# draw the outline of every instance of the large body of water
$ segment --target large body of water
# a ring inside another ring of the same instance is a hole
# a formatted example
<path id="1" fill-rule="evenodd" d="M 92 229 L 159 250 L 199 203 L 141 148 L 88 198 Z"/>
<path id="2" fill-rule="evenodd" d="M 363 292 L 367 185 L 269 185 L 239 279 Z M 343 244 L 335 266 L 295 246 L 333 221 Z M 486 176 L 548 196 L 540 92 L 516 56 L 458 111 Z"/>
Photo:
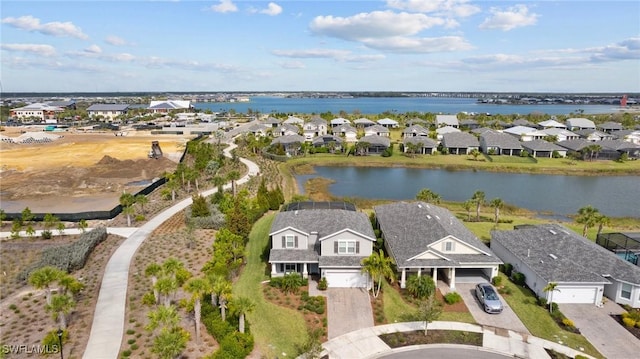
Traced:
<path id="1" fill-rule="evenodd" d="M 386 112 L 397 113 L 419 112 L 426 113 L 456 114 L 462 112 L 473 113 L 507 114 L 516 114 L 525 115 L 533 113 L 541 113 L 553 115 L 567 115 L 571 113 L 577 113 L 581 110 L 588 114 L 612 113 L 619 111 L 619 107 L 611 105 L 583 105 L 573 104 L 551 105 L 497 105 L 478 103 L 474 98 L 402 97 L 394 97 L 328 98 L 288 98 L 272 96 L 254 96 L 247 102 L 212 103 L 202 102 L 194 104 L 196 109 L 223 112 L 233 110 L 239 113 L 245 113 L 250 109 L 264 114 L 275 113 L 287 113 L 318 114 L 326 112 L 338 114 L 342 111 L 349 113 L 359 112 L 363 114 L 378 114 Z"/>
<path id="2" fill-rule="evenodd" d="M 484 190 L 487 201 L 498 197 L 507 203 L 538 212 L 564 216 L 574 214 L 583 206 L 592 205 L 606 215 L 614 217 L 640 217 L 640 178 L 636 176 L 580 176 L 521 174 L 467 171 L 451 171 L 439 169 L 391 168 L 346 167 L 315 167 L 316 174 L 296 176 L 301 191 L 307 179 L 315 177 L 329 178 L 335 181 L 329 188 L 330 192 L 337 196 L 400 200 L 412 200 L 420 189 L 428 188 L 441 195 L 444 200 L 463 201 L 470 199 L 476 190 Z"/>

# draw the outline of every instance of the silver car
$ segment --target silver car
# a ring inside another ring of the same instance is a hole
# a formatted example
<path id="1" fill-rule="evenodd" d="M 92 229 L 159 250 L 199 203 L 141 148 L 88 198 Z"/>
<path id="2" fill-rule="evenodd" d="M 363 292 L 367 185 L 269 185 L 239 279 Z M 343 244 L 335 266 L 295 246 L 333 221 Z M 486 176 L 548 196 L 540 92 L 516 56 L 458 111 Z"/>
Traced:
<path id="1" fill-rule="evenodd" d="M 503 309 L 503 306 L 494 288 L 490 284 L 486 283 L 481 283 L 476 285 L 475 290 L 475 295 L 478 300 L 483 307 L 485 312 L 490 313 L 501 313 Z"/>

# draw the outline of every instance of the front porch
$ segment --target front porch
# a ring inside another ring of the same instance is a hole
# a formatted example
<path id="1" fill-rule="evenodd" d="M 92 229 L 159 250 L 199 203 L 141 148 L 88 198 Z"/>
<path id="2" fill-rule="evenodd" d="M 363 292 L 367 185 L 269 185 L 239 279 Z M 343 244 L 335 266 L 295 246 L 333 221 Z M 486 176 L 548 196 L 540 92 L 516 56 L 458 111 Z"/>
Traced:
<path id="1" fill-rule="evenodd" d="M 449 289 L 453 292 L 456 288 L 456 281 L 459 280 L 466 282 L 476 282 L 489 281 L 498 274 L 498 266 L 493 267 L 477 268 L 466 268 L 446 267 L 440 268 L 436 267 L 430 268 L 413 268 L 409 267 L 399 268 L 400 272 L 400 288 L 406 288 L 406 282 L 408 277 L 412 275 L 430 275 L 433 279 L 434 283 L 438 283 L 439 280 L 448 284 Z"/>
<path id="2" fill-rule="evenodd" d="M 281 262 L 279 263 L 271 263 L 271 277 L 281 277 L 288 274 L 295 273 L 300 274 L 303 278 L 307 278 L 311 275 L 320 275 L 319 267 L 317 262 L 313 263 L 305 262 Z"/>

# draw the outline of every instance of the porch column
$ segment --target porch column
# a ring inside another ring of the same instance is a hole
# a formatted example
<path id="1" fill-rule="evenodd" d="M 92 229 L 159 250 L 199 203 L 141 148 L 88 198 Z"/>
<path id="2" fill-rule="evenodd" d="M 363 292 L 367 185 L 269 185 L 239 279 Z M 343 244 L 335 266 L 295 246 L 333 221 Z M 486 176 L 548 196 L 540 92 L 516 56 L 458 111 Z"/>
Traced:
<path id="1" fill-rule="evenodd" d="M 498 275 L 498 272 L 497 267 L 492 267 L 491 270 L 491 276 L 490 280 L 491 280 Z"/>
<path id="2" fill-rule="evenodd" d="M 434 284 L 435 282 L 437 287 L 438 274 L 437 271 L 438 270 L 437 268 L 433 268 L 432 271 L 434 272 L 432 273 Z"/>
<path id="3" fill-rule="evenodd" d="M 455 267 L 451 267 L 453 268 L 450 268 L 450 288 L 451 290 L 455 290 Z"/>
<path id="4" fill-rule="evenodd" d="M 420 268 L 418 268 L 417 275 L 419 278 L 421 275 L 421 273 L 422 269 Z"/>
<path id="5" fill-rule="evenodd" d="M 401 274 L 401 279 L 400 284 L 401 288 L 406 288 L 406 268 L 403 268 Z"/>
<path id="6" fill-rule="evenodd" d="M 303 278 L 308 278 L 308 272 L 307 263 L 303 263 L 303 269 L 302 274 Z"/>
<path id="7" fill-rule="evenodd" d="M 272 263 L 271 266 L 271 275 L 274 276 L 277 274 L 276 263 Z"/>

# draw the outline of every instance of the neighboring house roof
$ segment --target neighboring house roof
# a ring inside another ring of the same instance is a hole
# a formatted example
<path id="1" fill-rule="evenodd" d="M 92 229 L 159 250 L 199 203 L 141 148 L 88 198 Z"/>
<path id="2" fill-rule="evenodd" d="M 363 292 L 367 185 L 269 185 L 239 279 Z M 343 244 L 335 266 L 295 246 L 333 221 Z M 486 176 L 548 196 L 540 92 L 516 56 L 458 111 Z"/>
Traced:
<path id="1" fill-rule="evenodd" d="M 280 124 L 282 121 L 279 119 L 269 116 L 264 122 L 264 124 Z"/>
<path id="2" fill-rule="evenodd" d="M 454 127 L 450 126 L 446 126 L 435 129 L 436 133 L 441 135 L 451 133 L 457 133 L 462 131 Z"/>
<path id="3" fill-rule="evenodd" d="M 388 137 L 376 135 L 367 135 L 369 136 L 364 136 L 360 138 L 358 142 L 364 142 L 368 143 L 372 146 L 378 146 L 389 147 L 390 145 L 390 140 Z"/>
<path id="4" fill-rule="evenodd" d="M 378 124 L 381 125 L 397 126 L 398 124 L 398 122 L 392 119 L 388 118 L 384 118 L 377 121 Z"/>
<path id="5" fill-rule="evenodd" d="M 545 128 L 566 128 L 567 126 L 554 120 L 547 120 L 539 123 L 538 122 L 538 126 Z"/>
<path id="6" fill-rule="evenodd" d="M 469 133 L 465 132 L 459 132 L 455 133 L 447 133 L 443 134 L 442 145 L 446 148 L 462 148 L 479 147 L 479 142 L 477 138 L 473 135 Z"/>
<path id="7" fill-rule="evenodd" d="M 528 151 L 550 151 L 548 152 L 557 151 L 566 151 L 566 148 L 562 147 L 550 142 L 543 140 L 537 139 L 535 140 L 522 142 L 521 144 L 524 149 Z"/>
<path id="8" fill-rule="evenodd" d="M 128 109 L 130 105 L 126 104 L 94 104 L 87 108 L 87 111 L 124 111 Z"/>
<path id="9" fill-rule="evenodd" d="M 327 125 L 327 121 L 322 118 L 318 116 L 315 116 L 309 120 L 309 123 L 312 123 L 316 125 L 316 126 L 323 125 Z"/>
<path id="10" fill-rule="evenodd" d="M 539 131 L 547 135 L 554 136 L 575 137 L 580 137 L 576 133 L 569 131 L 565 129 L 557 128 L 549 128 Z"/>
<path id="11" fill-rule="evenodd" d="M 459 122 L 460 126 L 474 126 L 479 125 L 479 122 L 473 119 L 465 119 L 460 121 Z"/>
<path id="12" fill-rule="evenodd" d="M 384 237 L 386 244 L 395 260 L 398 267 L 415 267 L 444 266 L 454 267 L 466 263 L 480 264 L 478 263 L 497 264 L 502 263 L 492 252 L 447 209 L 422 202 L 397 202 L 374 207 L 376 218 Z M 455 254 L 440 251 L 432 245 L 448 237 L 453 237 L 465 245 L 473 249 L 477 254 Z M 427 251 L 431 252 L 435 258 L 425 259 L 415 259 Z"/>
<path id="13" fill-rule="evenodd" d="M 33 103 L 26 106 L 18 108 L 14 108 L 10 111 L 15 111 L 19 110 L 24 111 L 62 111 L 64 110 L 60 107 L 56 106 L 52 106 L 48 104 L 42 103 Z"/>
<path id="14" fill-rule="evenodd" d="M 360 118 L 353 121 L 356 125 L 361 124 L 365 124 L 372 125 L 376 123 L 366 118 Z"/>
<path id="15" fill-rule="evenodd" d="M 69 107 L 67 106 L 75 105 L 75 101 L 73 100 L 69 100 L 67 101 L 55 101 L 46 103 L 50 106 L 57 107 Z"/>
<path id="16" fill-rule="evenodd" d="M 439 126 L 458 126 L 459 124 L 458 120 L 456 115 L 436 115 L 436 124 Z"/>
<path id="17" fill-rule="evenodd" d="M 296 133 L 299 133 L 300 131 L 299 127 L 291 124 L 284 123 L 276 127 L 275 131 L 278 132 L 282 133 L 288 131 Z"/>
<path id="18" fill-rule="evenodd" d="M 595 129 L 596 127 L 593 121 L 590 120 L 585 118 L 570 118 L 566 120 L 566 125 L 568 128 L 572 128 L 577 127 L 583 129 L 591 128 Z"/>
<path id="19" fill-rule="evenodd" d="M 576 139 L 561 141 L 557 142 L 558 145 L 567 149 L 570 150 L 578 152 L 582 150 L 584 148 L 591 145 L 594 145 L 594 142 L 581 138 L 577 139 Z"/>
<path id="20" fill-rule="evenodd" d="M 598 129 L 605 131 L 616 131 L 623 130 L 623 128 L 622 124 L 618 123 L 619 122 L 608 121 L 597 126 Z"/>
<path id="21" fill-rule="evenodd" d="M 411 143 L 417 145 L 418 145 L 423 148 L 436 148 L 437 146 L 437 142 L 432 139 L 428 137 L 424 136 L 415 136 L 413 137 L 407 137 L 403 139 L 403 143 L 406 144 Z"/>
<path id="22" fill-rule="evenodd" d="M 508 134 L 494 131 L 488 131 L 480 135 L 481 141 L 488 147 L 496 147 L 502 149 L 521 149 L 522 147 L 520 141 L 516 138 Z"/>
<path id="23" fill-rule="evenodd" d="M 305 138 L 303 136 L 299 135 L 284 135 L 286 136 L 281 136 L 273 139 L 271 143 L 272 144 L 280 144 L 278 143 L 285 145 L 296 143 L 303 143 L 305 142 Z"/>
<path id="24" fill-rule="evenodd" d="M 610 134 L 614 136 L 614 139 L 624 139 L 628 136 L 633 135 L 640 137 L 640 131 L 634 130 L 618 130 L 616 131 L 612 131 Z"/>
<path id="25" fill-rule="evenodd" d="M 348 124 L 343 125 L 339 126 L 333 130 L 333 132 L 346 133 L 348 132 L 357 133 L 357 129 L 352 126 Z"/>
<path id="26" fill-rule="evenodd" d="M 266 132 L 266 129 L 264 125 L 260 124 L 254 124 L 247 128 L 247 132 L 253 133 L 257 133 L 258 132 L 262 133 Z"/>
<path id="27" fill-rule="evenodd" d="M 147 108 L 152 109 L 186 109 L 190 108 L 190 101 L 186 100 L 169 100 L 167 101 L 151 101 L 149 107 Z"/>
<path id="28" fill-rule="evenodd" d="M 481 134 L 488 131 L 493 131 L 493 129 L 486 127 L 480 127 L 482 128 L 473 129 L 469 132 L 480 135 Z"/>
<path id="29" fill-rule="evenodd" d="M 605 140 L 602 140 L 594 143 L 604 148 L 612 149 L 618 151 L 623 151 L 636 150 L 640 149 L 640 144 L 637 144 L 630 142 L 622 140 L 615 140 L 609 139 Z"/>
<path id="30" fill-rule="evenodd" d="M 514 126 L 520 126 L 533 127 L 537 125 L 525 119 L 519 118 L 521 119 L 517 119 L 511 124 Z"/>
<path id="31" fill-rule="evenodd" d="M 329 143 L 334 141 L 337 145 L 341 145 L 344 141 L 344 139 L 338 136 L 332 135 L 328 135 L 318 136 L 312 139 L 312 144 L 316 146 L 324 145 Z"/>
<path id="32" fill-rule="evenodd" d="M 577 130 L 573 132 L 585 138 L 592 137 L 607 138 L 613 138 L 613 135 L 594 129 L 584 129 L 580 130 Z"/>
<path id="33" fill-rule="evenodd" d="M 529 134 L 538 132 L 538 130 L 534 128 L 526 126 L 516 126 L 503 130 L 504 133 L 506 133 L 515 135 L 520 136 L 524 134 Z"/>
<path id="34" fill-rule="evenodd" d="M 413 125 L 409 127 L 408 127 L 403 130 L 403 134 L 408 135 L 406 134 L 417 136 L 427 136 L 429 135 L 429 131 L 422 126 L 420 125 Z"/>
<path id="35" fill-rule="evenodd" d="M 389 133 L 390 131 L 389 129 L 381 125 L 375 124 L 377 125 L 370 126 L 365 129 L 365 132 L 368 133 L 372 132 L 381 133 Z"/>
<path id="36" fill-rule="evenodd" d="M 339 209 L 304 209 L 292 211 L 279 212 L 276 216 L 271 226 L 270 235 L 275 234 L 287 228 L 294 228 L 307 234 L 314 232 L 318 232 L 318 242 L 328 236 L 346 230 L 350 230 L 375 242 L 376 237 L 368 217 L 365 213 L 361 212 Z"/>
<path id="37" fill-rule="evenodd" d="M 424 125 L 428 125 L 430 123 L 427 121 L 422 119 L 416 118 L 415 118 L 406 122 L 406 126 L 409 127 L 416 124 Z"/>
<path id="38" fill-rule="evenodd" d="M 607 277 L 637 285 L 640 285 L 640 266 L 636 266 L 618 257 L 612 252 L 581 236 L 559 224 L 547 224 L 534 226 L 524 226 L 514 230 L 506 231 L 491 231 L 492 241 L 498 242 L 525 263 L 540 276 L 549 282 L 567 282 L 578 283 L 582 282 L 597 283 L 609 283 Z"/>
<path id="39" fill-rule="evenodd" d="M 301 119 L 297 117 L 293 116 L 289 116 L 288 119 L 283 122 L 283 123 L 290 124 L 301 124 L 305 122 Z"/>
<path id="40" fill-rule="evenodd" d="M 339 209 L 352 211 L 356 211 L 356 207 L 353 203 L 341 201 L 304 201 L 302 202 L 292 202 L 283 206 L 282 212 L 289 211 L 301 210 L 305 209 L 307 210 L 326 209 Z"/>
<path id="41" fill-rule="evenodd" d="M 344 118 L 340 117 L 339 118 L 335 118 L 330 121 L 330 124 L 333 125 L 337 125 L 350 124 L 350 121 Z"/>

